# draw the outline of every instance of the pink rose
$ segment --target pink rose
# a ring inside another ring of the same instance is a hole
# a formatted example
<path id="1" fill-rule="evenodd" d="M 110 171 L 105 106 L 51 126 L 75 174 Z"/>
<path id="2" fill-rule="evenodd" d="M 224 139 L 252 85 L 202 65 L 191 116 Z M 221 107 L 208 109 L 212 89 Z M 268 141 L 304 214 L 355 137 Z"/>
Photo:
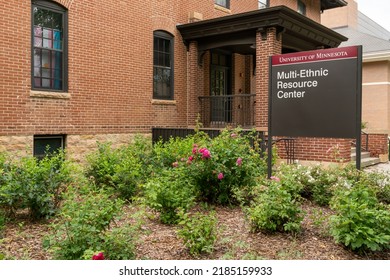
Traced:
<path id="1" fill-rule="evenodd" d="M 194 154 L 194 156 L 197 152 L 197 148 L 195 146 L 192 150 L 192 154 Z"/>
<path id="2" fill-rule="evenodd" d="M 232 138 L 236 138 L 237 136 L 237 134 L 233 133 L 230 135 Z"/>
<path id="3" fill-rule="evenodd" d="M 105 259 L 103 253 L 104 252 L 99 252 L 98 254 L 94 255 L 93 254 L 92 260 L 104 260 Z"/>
<path id="4" fill-rule="evenodd" d="M 242 158 L 239 157 L 236 161 L 236 165 L 239 166 L 243 165 L 242 164 Z"/>
<path id="5" fill-rule="evenodd" d="M 217 177 L 218 177 L 219 180 L 222 180 L 224 178 L 224 174 L 221 172 L 220 172 Z"/>
<path id="6" fill-rule="evenodd" d="M 204 149 L 202 153 L 202 158 L 210 158 L 211 156 L 211 154 L 209 150 L 205 149 Z"/>
<path id="7" fill-rule="evenodd" d="M 173 162 L 172 165 L 174 167 L 178 167 L 179 163 L 176 161 L 177 162 Z"/>
<path id="8" fill-rule="evenodd" d="M 280 178 L 275 176 L 271 176 L 270 179 L 278 182 L 280 181 Z"/>
<path id="9" fill-rule="evenodd" d="M 188 159 L 189 161 L 193 161 L 194 159 L 193 155 L 192 157 L 191 155 Z"/>

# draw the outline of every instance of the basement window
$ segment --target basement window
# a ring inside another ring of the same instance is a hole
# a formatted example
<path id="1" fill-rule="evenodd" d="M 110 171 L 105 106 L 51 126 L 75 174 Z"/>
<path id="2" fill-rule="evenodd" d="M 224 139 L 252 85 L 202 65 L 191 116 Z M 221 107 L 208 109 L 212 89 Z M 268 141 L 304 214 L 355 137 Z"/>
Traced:
<path id="1" fill-rule="evenodd" d="M 65 147 L 65 135 L 35 135 L 34 137 L 33 150 L 33 156 L 39 159 L 45 158 L 44 157 L 64 149 Z"/>

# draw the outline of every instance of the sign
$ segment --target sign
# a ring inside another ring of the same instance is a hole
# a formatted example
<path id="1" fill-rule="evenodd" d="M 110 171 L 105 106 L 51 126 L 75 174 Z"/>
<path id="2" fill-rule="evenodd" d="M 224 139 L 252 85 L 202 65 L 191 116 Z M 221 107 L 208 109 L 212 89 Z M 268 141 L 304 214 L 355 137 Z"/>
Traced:
<path id="1" fill-rule="evenodd" d="M 358 58 L 361 53 L 361 47 L 347 47 L 343 48 L 327 49 L 278 55 L 271 57 L 271 68 L 270 117 L 269 119 L 273 136 L 308 137 L 355 138 L 357 132 L 358 105 L 360 97 L 358 81 L 361 68 Z"/>
<path id="2" fill-rule="evenodd" d="M 295 137 L 317 137 L 340 138 L 356 138 L 356 167 L 360 170 L 361 153 L 361 118 L 362 64 L 362 46 L 357 46 L 319 50 L 278 55 L 270 57 L 269 123 L 268 134 L 268 176 L 271 177 L 272 171 L 272 136 Z"/>

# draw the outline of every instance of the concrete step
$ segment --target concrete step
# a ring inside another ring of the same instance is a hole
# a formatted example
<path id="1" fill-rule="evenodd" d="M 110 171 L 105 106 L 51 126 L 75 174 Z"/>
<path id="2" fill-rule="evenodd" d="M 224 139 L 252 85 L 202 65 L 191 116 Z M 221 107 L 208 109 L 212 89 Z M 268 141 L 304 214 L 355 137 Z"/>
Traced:
<path id="1" fill-rule="evenodd" d="M 361 166 L 362 168 L 374 165 L 380 163 L 380 159 L 379 158 L 369 157 L 367 158 L 362 159 L 364 158 L 362 158 L 361 162 Z"/>
<path id="2" fill-rule="evenodd" d="M 371 157 L 369 152 L 366 152 L 362 151 L 361 154 L 361 167 L 363 168 L 374 165 L 380 163 L 380 159 L 379 158 Z M 356 148 L 354 147 L 352 148 L 351 149 L 351 161 L 356 161 Z"/>
<path id="3" fill-rule="evenodd" d="M 361 152 L 361 159 L 368 158 L 370 158 L 370 153 L 368 152 Z M 351 153 L 351 159 L 352 161 L 356 160 L 356 151 L 353 153 Z"/>

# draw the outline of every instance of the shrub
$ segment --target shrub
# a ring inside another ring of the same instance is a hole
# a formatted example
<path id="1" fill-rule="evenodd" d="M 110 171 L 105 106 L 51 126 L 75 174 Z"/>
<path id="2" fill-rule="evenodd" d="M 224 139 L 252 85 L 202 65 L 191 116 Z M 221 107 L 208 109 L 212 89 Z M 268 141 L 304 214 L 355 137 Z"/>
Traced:
<path id="1" fill-rule="evenodd" d="M 129 226 L 119 228 L 115 228 L 111 231 L 107 231 L 104 236 L 102 245 L 101 250 L 106 253 L 107 259 L 114 260 L 128 260 L 135 259 L 135 232 L 134 228 Z"/>
<path id="2" fill-rule="evenodd" d="M 159 170 L 172 167 L 172 163 L 177 162 L 183 162 L 187 161 L 188 155 L 192 148 L 194 143 L 199 142 L 206 143 L 211 141 L 209 136 L 202 132 L 198 132 L 194 135 L 190 135 L 184 138 L 176 137 L 171 137 L 167 142 L 160 141 L 154 144 L 153 151 L 153 165 L 156 172 L 160 171 Z"/>
<path id="3" fill-rule="evenodd" d="M 86 172 L 86 176 L 92 179 L 97 187 L 103 188 L 110 187 L 114 187 L 113 177 L 115 174 L 115 170 L 116 166 L 120 163 L 121 159 L 120 153 L 116 150 L 112 148 L 110 143 L 101 143 L 97 142 L 98 147 L 97 151 L 87 156 L 88 166 Z"/>
<path id="4" fill-rule="evenodd" d="M 118 200 L 114 200 L 103 190 L 96 192 L 88 192 L 84 190 L 85 194 L 80 195 L 77 191 L 71 190 L 53 226 L 54 234 L 46 240 L 46 246 L 51 248 L 56 259 L 81 259 L 87 250 L 100 251 L 104 246 L 104 242 L 107 238 L 106 233 L 109 228 L 111 222 L 117 217 L 122 206 L 122 201 Z"/>
<path id="5" fill-rule="evenodd" d="M 204 201 L 225 205 L 230 204 L 236 204 L 235 195 L 237 189 L 243 186 L 250 187 L 255 185 L 257 177 L 264 174 L 266 170 L 265 160 L 261 156 L 259 150 L 252 149 L 250 141 L 254 141 L 253 135 L 245 135 L 239 130 L 223 130 L 219 136 L 215 138 L 207 145 L 199 143 L 194 143 L 190 153 L 187 154 L 186 161 L 188 176 L 194 179 L 200 199 Z"/>
<path id="6" fill-rule="evenodd" d="M 386 204 L 390 204 L 390 179 L 389 174 L 380 172 L 362 172 L 359 178 L 359 180 L 368 186 L 373 189 L 379 202 L 385 203 Z"/>
<path id="7" fill-rule="evenodd" d="M 150 168 L 149 167 L 151 154 L 150 147 L 146 139 L 140 137 L 136 137 L 133 143 L 114 150 L 109 143 L 98 143 L 98 151 L 92 154 L 87 157 L 88 165 L 86 172 L 86 176 L 92 179 L 97 187 L 112 191 L 118 195 L 123 199 L 132 199 L 137 192 L 139 186 L 149 175 Z M 143 153 L 140 149 L 145 149 Z"/>
<path id="8" fill-rule="evenodd" d="M 136 195 L 138 190 L 138 186 L 142 183 L 144 175 L 142 173 L 143 166 L 141 162 L 135 157 L 129 154 L 123 153 L 122 161 L 114 166 L 114 174 L 112 178 L 113 187 L 121 198 L 126 199 L 132 199 Z"/>
<path id="9" fill-rule="evenodd" d="M 336 188 L 340 186 L 344 186 L 345 180 L 341 174 L 340 175 L 341 169 L 338 167 L 333 167 L 325 168 L 320 165 L 312 166 L 308 167 L 302 166 L 295 166 L 287 165 L 282 167 L 279 176 L 282 178 L 291 177 L 295 180 L 301 183 L 301 188 L 300 192 L 302 196 L 311 200 L 318 205 L 323 206 L 328 206 L 329 202 L 332 197 L 334 193 Z"/>
<path id="10" fill-rule="evenodd" d="M 185 246 L 188 248 L 191 255 L 198 255 L 202 253 L 210 253 L 214 250 L 214 245 L 217 239 L 217 220 L 215 212 L 210 212 L 207 214 L 196 213 L 192 215 L 186 213 L 182 214 L 180 223 L 178 224 L 182 227 L 178 230 L 178 236 L 183 239 Z"/>
<path id="11" fill-rule="evenodd" d="M 7 208 L 10 213 L 14 213 L 18 209 L 28 208 L 32 217 L 36 218 L 51 217 L 57 210 L 63 194 L 69 184 L 74 181 L 74 174 L 77 173 L 75 166 L 69 161 L 65 159 L 65 153 L 61 151 L 39 160 L 33 157 L 27 157 L 21 158 L 18 162 L 8 163 L 3 170 L 3 183 L 0 189 L 0 205 Z"/>
<path id="12" fill-rule="evenodd" d="M 332 209 L 336 210 L 336 215 L 331 216 L 331 233 L 337 242 L 341 243 L 350 248 L 361 252 L 369 250 L 374 251 L 385 249 L 390 247 L 390 212 L 388 208 L 379 203 L 375 195 L 375 191 L 371 188 L 362 182 L 358 182 L 349 189 L 340 189 L 333 198 L 331 202 Z"/>
<path id="13" fill-rule="evenodd" d="M 145 204 L 159 212 L 161 222 L 167 224 L 173 224 L 177 223 L 179 217 L 178 214 L 181 209 L 185 211 L 191 207 L 195 197 L 193 184 L 190 178 L 188 178 L 182 168 L 174 168 L 169 170 L 163 170 L 159 177 L 152 177 L 144 186 L 144 200 Z"/>
<path id="14" fill-rule="evenodd" d="M 257 196 L 253 201 L 253 205 L 247 208 L 246 211 L 248 217 L 253 231 L 264 231 L 268 232 L 283 231 L 299 231 L 303 218 L 302 211 L 299 207 L 298 197 L 291 193 L 291 189 L 285 187 L 278 178 L 275 177 L 264 186 L 264 191 Z"/>

